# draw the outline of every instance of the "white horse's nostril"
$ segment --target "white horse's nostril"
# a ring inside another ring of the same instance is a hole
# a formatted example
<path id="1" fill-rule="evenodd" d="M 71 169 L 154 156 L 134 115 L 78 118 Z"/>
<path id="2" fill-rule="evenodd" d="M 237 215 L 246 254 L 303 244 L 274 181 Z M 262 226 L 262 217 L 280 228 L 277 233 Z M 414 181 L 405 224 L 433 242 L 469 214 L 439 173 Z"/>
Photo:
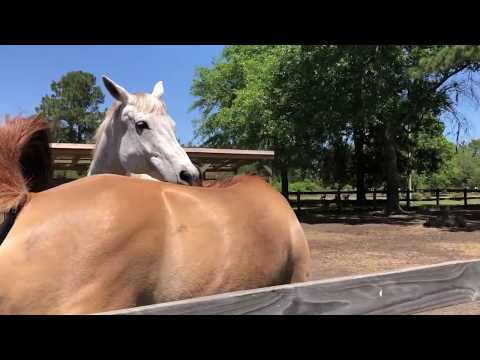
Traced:
<path id="1" fill-rule="evenodd" d="M 189 172 L 185 170 L 182 170 L 180 173 L 180 179 L 184 181 L 190 185 L 193 185 L 194 176 Z"/>

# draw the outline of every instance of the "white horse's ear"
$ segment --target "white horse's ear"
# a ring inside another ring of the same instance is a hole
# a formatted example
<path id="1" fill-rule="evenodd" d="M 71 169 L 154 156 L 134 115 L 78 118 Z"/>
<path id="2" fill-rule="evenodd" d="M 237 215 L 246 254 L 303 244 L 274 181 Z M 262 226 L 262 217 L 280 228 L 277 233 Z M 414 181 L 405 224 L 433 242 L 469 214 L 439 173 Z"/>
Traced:
<path id="1" fill-rule="evenodd" d="M 163 82 L 161 81 L 159 81 L 155 86 L 152 92 L 152 95 L 158 98 L 160 98 L 162 97 L 164 93 L 164 89 Z"/>
<path id="2" fill-rule="evenodd" d="M 124 88 L 117 84 L 106 76 L 102 76 L 102 80 L 103 80 L 105 86 L 111 95 L 117 100 L 123 103 L 127 103 L 130 96 L 129 92 Z"/>

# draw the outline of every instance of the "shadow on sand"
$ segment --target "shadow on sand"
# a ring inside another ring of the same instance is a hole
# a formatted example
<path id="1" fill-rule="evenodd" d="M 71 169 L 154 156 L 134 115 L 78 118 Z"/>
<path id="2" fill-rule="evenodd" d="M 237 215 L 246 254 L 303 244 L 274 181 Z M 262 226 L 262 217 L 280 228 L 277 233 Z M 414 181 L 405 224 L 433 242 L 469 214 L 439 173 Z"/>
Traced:
<path id="1" fill-rule="evenodd" d="M 464 209 L 463 207 L 455 208 L 454 207 L 439 209 L 419 209 L 412 211 L 407 211 L 402 214 L 397 214 L 388 216 L 382 211 L 363 211 L 355 210 L 333 211 L 328 212 L 314 209 L 295 211 L 300 222 L 308 224 L 320 224 L 335 223 L 351 225 L 378 224 L 385 224 L 407 226 L 416 226 L 421 225 L 438 228 L 445 231 L 458 232 L 471 232 L 480 230 L 480 208 L 474 208 Z M 457 224 L 447 224 L 438 220 L 445 216 L 445 214 L 451 217 L 458 217 L 464 219 L 464 226 L 457 226 Z"/>

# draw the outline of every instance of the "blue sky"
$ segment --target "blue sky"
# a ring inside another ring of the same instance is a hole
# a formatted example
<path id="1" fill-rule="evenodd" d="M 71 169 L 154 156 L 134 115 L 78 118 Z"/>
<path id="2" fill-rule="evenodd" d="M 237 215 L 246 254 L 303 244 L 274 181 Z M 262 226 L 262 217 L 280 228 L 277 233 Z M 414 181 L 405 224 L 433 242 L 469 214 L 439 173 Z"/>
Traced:
<path id="1" fill-rule="evenodd" d="M 198 45 L 188 46 L 184 45 L 172 46 L 109 46 L 97 45 L 95 46 L 0 46 L 0 117 L 3 118 L 5 114 L 15 115 L 19 113 L 26 115 L 32 114 L 44 95 L 49 94 L 51 81 L 58 81 L 62 75 L 70 71 L 81 70 L 94 74 L 105 95 L 105 106 L 111 106 L 112 98 L 105 88 L 100 76 L 104 74 L 132 92 L 151 92 L 157 81 L 164 81 L 166 103 L 170 114 L 177 123 L 177 135 L 184 144 L 193 138 L 193 127 L 192 120 L 198 116 L 198 112 L 189 110 L 195 98 L 189 94 L 196 66 L 210 66 L 214 58 L 221 54 L 223 46 Z"/>
<path id="2" fill-rule="evenodd" d="M 79 70 L 93 73 L 106 96 L 105 106 L 110 106 L 112 99 L 101 82 L 101 75 L 105 74 L 132 92 L 150 92 L 158 80 L 164 80 L 166 102 L 170 113 L 177 123 L 177 135 L 184 144 L 193 139 L 193 127 L 192 120 L 199 116 L 196 111 L 188 111 L 195 99 L 189 94 L 196 66 L 210 66 L 214 58 L 221 54 L 224 46 L 197 45 L 159 46 L 112 46 L 96 45 L 94 46 L 0 46 L 0 119 L 6 114 L 14 115 L 20 113 L 27 115 L 32 114 L 44 95 L 49 94 L 51 81 L 60 79 L 62 75 L 70 71 Z M 459 105 L 460 111 L 466 116 L 472 127 L 468 138 L 480 138 L 480 110 L 465 102 Z"/>

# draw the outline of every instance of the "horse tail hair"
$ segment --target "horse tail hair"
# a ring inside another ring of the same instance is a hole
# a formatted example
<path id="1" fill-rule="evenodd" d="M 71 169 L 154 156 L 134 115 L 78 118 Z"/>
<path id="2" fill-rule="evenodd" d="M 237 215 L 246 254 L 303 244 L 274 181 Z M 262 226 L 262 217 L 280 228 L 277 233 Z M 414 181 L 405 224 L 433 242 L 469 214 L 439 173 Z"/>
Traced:
<path id="1" fill-rule="evenodd" d="M 53 163 L 49 145 L 49 125 L 39 116 L 23 117 L 17 116 L 12 118 L 6 118 L 4 123 L 0 128 L 0 212 L 6 213 L 20 207 L 28 201 L 30 191 L 41 191 L 47 188 L 50 182 Z"/>

